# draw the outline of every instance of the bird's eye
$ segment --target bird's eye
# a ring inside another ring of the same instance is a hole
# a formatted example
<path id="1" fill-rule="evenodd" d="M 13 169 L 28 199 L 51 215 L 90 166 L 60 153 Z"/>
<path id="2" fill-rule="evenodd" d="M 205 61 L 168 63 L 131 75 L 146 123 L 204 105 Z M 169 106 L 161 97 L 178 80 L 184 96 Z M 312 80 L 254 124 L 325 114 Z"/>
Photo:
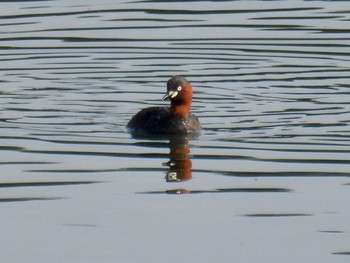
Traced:
<path id="1" fill-rule="evenodd" d="M 181 85 L 180 87 L 179 85 L 177 88 L 177 91 L 181 91 L 182 89 Z"/>

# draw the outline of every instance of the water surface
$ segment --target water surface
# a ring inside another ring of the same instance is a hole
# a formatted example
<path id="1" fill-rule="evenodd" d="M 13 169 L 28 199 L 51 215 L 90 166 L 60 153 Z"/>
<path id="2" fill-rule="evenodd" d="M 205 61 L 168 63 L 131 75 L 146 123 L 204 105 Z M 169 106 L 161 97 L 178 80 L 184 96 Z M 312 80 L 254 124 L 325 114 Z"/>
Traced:
<path id="1" fill-rule="evenodd" d="M 1 1 L 0 67 L 2 74 L 0 82 L 0 151 L 1 255 L 6 262 L 245 262 L 348 262 L 350 250 L 349 204 L 350 118 L 349 74 L 350 62 L 350 4 L 346 1 L 189 1 L 183 2 L 161 1 L 64 1 Z M 203 133 L 197 138 L 133 138 L 125 128 L 126 122 L 142 107 L 168 104 L 161 101 L 167 81 L 174 74 L 186 76 L 193 86 L 195 94 L 192 110 L 201 120 Z"/>

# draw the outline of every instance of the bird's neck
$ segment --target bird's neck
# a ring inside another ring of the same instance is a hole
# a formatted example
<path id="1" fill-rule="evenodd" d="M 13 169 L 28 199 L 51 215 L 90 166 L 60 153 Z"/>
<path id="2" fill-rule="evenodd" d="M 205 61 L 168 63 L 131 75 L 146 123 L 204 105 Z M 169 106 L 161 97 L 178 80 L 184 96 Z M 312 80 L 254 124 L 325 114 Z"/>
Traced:
<path id="1" fill-rule="evenodd" d="M 170 110 L 171 108 L 171 113 L 176 116 L 180 116 L 184 118 L 188 118 L 189 114 L 190 114 L 191 102 L 191 101 L 184 103 L 185 102 L 179 103 L 172 102 L 171 105 Z"/>

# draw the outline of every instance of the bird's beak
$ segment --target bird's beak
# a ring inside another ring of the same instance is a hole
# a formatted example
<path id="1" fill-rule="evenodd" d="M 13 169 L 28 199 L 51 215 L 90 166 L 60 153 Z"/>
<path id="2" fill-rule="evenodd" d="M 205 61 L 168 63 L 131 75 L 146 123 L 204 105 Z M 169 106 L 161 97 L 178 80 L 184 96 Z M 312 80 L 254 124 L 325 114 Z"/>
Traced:
<path id="1" fill-rule="evenodd" d="M 164 100 L 171 99 L 176 97 L 178 94 L 178 92 L 176 91 L 170 91 L 161 99 Z"/>

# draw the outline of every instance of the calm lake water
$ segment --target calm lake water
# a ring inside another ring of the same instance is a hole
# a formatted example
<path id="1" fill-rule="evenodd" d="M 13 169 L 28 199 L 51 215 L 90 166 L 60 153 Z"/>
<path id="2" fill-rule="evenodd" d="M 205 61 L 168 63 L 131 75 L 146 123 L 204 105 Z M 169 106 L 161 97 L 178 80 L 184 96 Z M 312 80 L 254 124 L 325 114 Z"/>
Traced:
<path id="1" fill-rule="evenodd" d="M 59 1 L 0 1 L 0 87 L 0 225 L 2 262 L 159 262 L 350 262 L 350 84 L 350 1 L 159 1 L 63 0 Z M 192 111 L 199 117 L 203 127 L 202 134 L 196 138 L 132 138 L 124 126 L 141 107 L 169 104 L 161 101 L 168 79 L 174 74 L 186 76 L 193 86 L 195 94 Z"/>

